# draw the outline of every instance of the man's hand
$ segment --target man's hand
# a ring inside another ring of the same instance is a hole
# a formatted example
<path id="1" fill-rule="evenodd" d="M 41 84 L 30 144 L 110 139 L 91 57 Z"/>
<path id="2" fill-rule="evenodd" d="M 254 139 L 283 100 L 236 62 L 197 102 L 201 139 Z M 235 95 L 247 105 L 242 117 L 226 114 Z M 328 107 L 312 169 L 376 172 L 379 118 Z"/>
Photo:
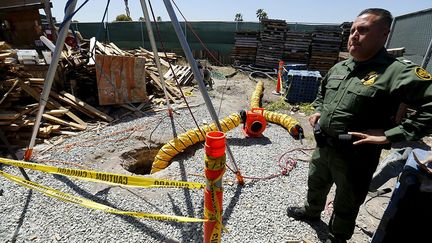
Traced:
<path id="1" fill-rule="evenodd" d="M 348 134 L 350 134 L 360 139 L 354 142 L 353 141 L 353 145 L 364 144 L 368 144 L 366 143 L 373 144 L 386 144 L 390 142 L 386 137 L 384 133 L 384 130 L 380 129 L 376 129 L 372 130 L 367 130 L 362 133 L 358 132 L 348 132 Z"/>
<path id="2" fill-rule="evenodd" d="M 317 112 L 318 113 L 315 113 L 310 116 L 309 117 L 308 119 L 311 126 L 314 127 L 321 115 L 321 114 Z"/>

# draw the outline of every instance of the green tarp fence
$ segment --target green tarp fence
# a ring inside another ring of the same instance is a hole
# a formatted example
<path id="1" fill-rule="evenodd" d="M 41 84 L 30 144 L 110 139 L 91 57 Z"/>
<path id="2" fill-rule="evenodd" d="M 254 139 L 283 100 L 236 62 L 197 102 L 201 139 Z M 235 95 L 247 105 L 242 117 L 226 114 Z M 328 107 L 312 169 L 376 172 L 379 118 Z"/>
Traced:
<path id="1" fill-rule="evenodd" d="M 151 50 L 150 41 L 149 43 L 146 27 L 144 22 L 136 21 L 130 22 L 92 23 L 79 23 L 75 22 L 71 24 L 73 29 L 79 31 L 84 38 L 88 39 L 95 36 L 101 42 L 112 42 L 121 48 L 126 49 L 134 49 L 140 47 Z M 189 22 L 194 31 L 205 45 L 223 64 L 231 64 L 230 55 L 234 47 L 235 40 L 234 37 L 236 31 L 260 31 L 260 23 L 256 22 L 212 22 Z M 158 47 L 161 52 L 160 40 L 161 38 L 167 51 L 183 55 L 182 49 L 172 26 L 171 22 L 157 22 L 160 32 L 158 35 L 154 22 L 152 26 Z M 207 58 L 211 63 L 215 63 L 204 50 L 204 48 L 189 28 L 187 28 L 186 37 L 189 44 L 194 53 L 197 58 Z M 315 24 L 309 24 L 289 23 L 287 27 L 291 30 L 310 32 L 319 27 L 326 27 L 338 29 L 340 25 L 334 24 L 323 25 Z M 184 30 L 186 26 L 184 22 L 180 23 Z"/>

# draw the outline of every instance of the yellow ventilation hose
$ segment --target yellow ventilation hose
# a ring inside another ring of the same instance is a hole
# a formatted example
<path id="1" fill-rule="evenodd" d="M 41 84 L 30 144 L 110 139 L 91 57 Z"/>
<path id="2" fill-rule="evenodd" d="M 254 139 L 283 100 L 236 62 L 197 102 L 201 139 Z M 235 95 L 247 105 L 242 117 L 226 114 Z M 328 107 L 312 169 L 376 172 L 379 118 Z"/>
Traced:
<path id="1" fill-rule="evenodd" d="M 267 121 L 273 123 L 278 124 L 285 128 L 290 134 L 292 136 L 296 139 L 300 138 L 299 137 L 299 134 L 301 127 L 298 121 L 286 114 L 283 114 L 264 110 L 264 116 L 266 120 Z M 262 99 L 264 89 L 264 85 L 262 81 L 259 81 L 256 86 L 255 90 L 252 95 L 251 100 L 251 109 L 253 108 L 260 107 L 261 97 Z"/>
<path id="2" fill-rule="evenodd" d="M 262 96 L 263 96 L 264 89 L 264 85 L 262 81 L 258 81 L 258 82 L 254 91 L 251 98 L 251 104 L 250 108 L 252 111 L 252 108 L 257 108 L 261 107 L 261 104 L 260 104 Z"/>
<path id="3" fill-rule="evenodd" d="M 171 159 L 188 147 L 197 143 L 205 141 L 206 133 L 213 131 L 218 131 L 215 123 L 208 125 L 204 125 L 199 128 L 201 129 L 196 128 L 188 131 L 179 135 L 178 137 L 171 140 L 162 147 L 156 155 L 152 165 L 151 174 L 157 172 L 166 168 L 171 163 Z M 229 116 L 219 121 L 222 128 L 222 132 L 226 133 L 226 132 L 231 130 L 237 127 L 241 123 L 241 119 L 239 113 L 234 113 Z M 201 130 L 204 134 L 201 134 Z"/>

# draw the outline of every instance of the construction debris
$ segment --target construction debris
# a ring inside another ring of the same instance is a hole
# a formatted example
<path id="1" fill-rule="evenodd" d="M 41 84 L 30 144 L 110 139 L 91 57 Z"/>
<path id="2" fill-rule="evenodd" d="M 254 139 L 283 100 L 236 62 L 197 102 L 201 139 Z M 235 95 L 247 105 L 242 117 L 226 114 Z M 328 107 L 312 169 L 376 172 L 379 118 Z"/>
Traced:
<path id="1" fill-rule="evenodd" d="M 165 100 L 157 97 L 164 97 L 162 85 L 154 63 L 154 53 L 142 48 L 129 51 L 122 50 L 113 43 L 103 44 L 93 39 L 81 41 L 79 48 L 73 49 L 67 46 L 63 51 L 52 89 L 43 116 L 43 121 L 39 129 L 37 142 L 41 142 L 45 139 L 57 135 L 65 134 L 70 135 L 87 128 L 87 123 L 96 121 L 111 122 L 115 119 L 101 110 L 106 110 L 100 105 L 117 105 L 133 112 L 152 109 L 151 102 L 156 102 L 153 109 L 160 110 L 160 104 L 164 104 Z M 3 40 L 0 44 L 0 95 L 0 130 L 4 131 L 7 138 L 16 148 L 28 145 L 35 119 L 39 106 L 40 95 L 42 91 L 48 66 L 39 56 L 35 50 L 14 50 Z M 190 67 L 175 64 L 178 58 L 175 53 L 157 53 L 166 72 L 164 75 L 170 103 L 177 103 L 182 96 L 175 82 L 177 78 L 179 85 L 192 85 L 194 78 Z M 136 108 L 131 103 L 140 103 Z"/>

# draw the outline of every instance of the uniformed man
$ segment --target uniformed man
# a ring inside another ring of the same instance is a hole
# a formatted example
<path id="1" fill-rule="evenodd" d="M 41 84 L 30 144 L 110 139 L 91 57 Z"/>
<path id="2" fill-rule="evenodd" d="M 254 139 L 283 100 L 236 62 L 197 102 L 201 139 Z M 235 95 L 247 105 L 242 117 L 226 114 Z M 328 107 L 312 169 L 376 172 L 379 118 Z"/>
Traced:
<path id="1" fill-rule="evenodd" d="M 201 61 L 201 60 L 197 62 L 198 66 L 198 68 L 203 78 L 203 81 L 206 86 L 210 90 L 214 89 L 213 88 L 213 80 L 211 76 L 211 72 L 209 67 L 207 67 L 206 63 L 205 65 L 206 61 L 205 60 Z"/>
<path id="2" fill-rule="evenodd" d="M 391 57 L 385 50 L 384 45 L 389 34 L 392 20 L 391 13 L 383 9 L 366 9 L 359 14 L 353 23 L 349 36 L 348 47 L 350 58 L 337 64 L 329 70 L 322 82 L 320 90 L 314 105 L 317 112 L 309 117 L 309 123 L 317 129 L 317 147 L 312 156 L 309 169 L 307 198 L 303 207 L 289 207 L 287 211 L 289 216 L 299 220 L 318 220 L 325 206 L 327 195 L 333 183 L 337 184 L 333 205 L 334 210 L 329 223 L 329 238 L 326 242 L 345 242 L 352 236 L 358 211 L 367 194 L 372 175 L 377 166 L 383 146 L 392 142 L 420 139 L 431 132 L 432 118 L 432 76 L 421 67 Z M 416 112 L 398 124 L 393 121 L 399 106 L 402 102 L 415 108 Z M 355 139 L 347 141 L 351 137 Z"/>

